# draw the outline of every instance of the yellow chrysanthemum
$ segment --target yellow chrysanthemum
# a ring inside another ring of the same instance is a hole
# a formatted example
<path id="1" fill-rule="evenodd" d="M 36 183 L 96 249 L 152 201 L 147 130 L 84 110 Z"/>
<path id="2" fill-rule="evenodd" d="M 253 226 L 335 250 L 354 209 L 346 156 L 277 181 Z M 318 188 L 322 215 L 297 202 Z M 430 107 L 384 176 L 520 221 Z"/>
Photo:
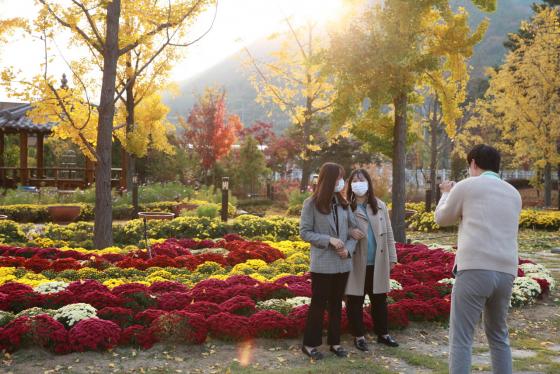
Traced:
<path id="1" fill-rule="evenodd" d="M 96 279 L 102 274 L 96 269 L 88 267 L 84 267 L 84 268 L 78 270 L 77 272 L 80 279 Z"/>
<path id="2" fill-rule="evenodd" d="M 124 284 L 126 283 L 124 280 L 120 279 L 110 279 L 103 282 L 103 285 L 107 286 L 110 290 L 111 289 Z"/>
<path id="3" fill-rule="evenodd" d="M 173 279 L 173 274 L 168 271 L 164 270 L 159 270 L 157 271 L 156 271 L 147 276 L 147 280 L 152 281 L 153 283 L 153 279 L 156 278 L 160 278 L 165 280 L 169 280 Z"/>
<path id="4" fill-rule="evenodd" d="M 266 282 L 267 280 L 268 279 L 258 273 L 253 273 L 248 275 L 250 276 L 250 277 L 261 282 Z"/>
<path id="5" fill-rule="evenodd" d="M 294 274 L 286 273 L 281 273 L 275 276 L 270 279 L 271 282 L 274 282 L 279 279 L 284 277 L 293 275 Z"/>

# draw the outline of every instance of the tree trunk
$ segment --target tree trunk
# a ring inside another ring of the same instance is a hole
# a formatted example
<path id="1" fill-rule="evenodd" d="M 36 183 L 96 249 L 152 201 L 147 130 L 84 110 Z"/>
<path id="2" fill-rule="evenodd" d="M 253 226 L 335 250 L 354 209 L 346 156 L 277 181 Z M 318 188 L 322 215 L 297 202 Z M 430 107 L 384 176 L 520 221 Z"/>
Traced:
<path id="1" fill-rule="evenodd" d="M 126 89 L 126 108 L 127 112 L 126 125 L 126 130 L 127 136 L 134 130 L 135 118 L 135 104 L 134 93 L 135 79 L 129 77 L 127 83 L 128 85 Z M 132 186 L 132 179 L 136 172 L 135 158 L 134 155 L 127 150 L 125 153 L 127 169 L 126 182 L 127 180 L 127 186 Z M 132 63 L 131 52 L 128 53 L 127 60 L 127 68 L 132 69 Z"/>
<path id="2" fill-rule="evenodd" d="M 306 113 L 305 115 L 306 119 L 303 125 L 304 147 L 304 158 L 302 164 L 302 177 L 300 185 L 300 191 L 306 191 L 308 187 L 312 164 L 310 152 L 307 146 L 310 142 L 310 134 L 312 122 L 311 116 L 312 106 L 312 99 L 308 96 L 306 107 Z M 308 75 L 308 81 L 311 79 Z"/>
<path id="3" fill-rule="evenodd" d="M 548 162 L 545 167 L 544 174 L 544 203 L 545 207 L 550 208 L 552 205 L 552 165 Z"/>
<path id="4" fill-rule="evenodd" d="M 392 224 L 396 242 L 406 243 L 406 238 L 405 205 L 406 199 L 406 176 L 405 172 L 406 162 L 407 119 L 407 97 L 406 93 L 402 93 L 394 98 L 395 116 L 394 136 L 393 145 L 393 169 L 392 192 Z"/>
<path id="5" fill-rule="evenodd" d="M 311 168 L 312 164 L 310 152 L 307 146 L 310 144 L 313 109 L 313 102 L 314 98 L 310 95 L 310 87 L 312 87 L 313 82 L 312 75 L 307 66 L 306 75 L 306 109 L 304 115 L 305 120 L 303 124 L 304 148 L 304 159 L 302 165 L 302 179 L 300 185 L 300 191 L 303 192 L 308 190 L 309 180 L 311 173 Z M 307 56 L 313 56 L 313 28 L 309 26 L 308 31 Z"/>
<path id="6" fill-rule="evenodd" d="M 115 107 L 114 103 L 116 74 L 118 57 L 119 23 L 121 8 L 121 0 L 114 0 L 107 5 L 107 13 L 106 36 L 103 55 L 104 63 L 100 102 L 98 110 L 99 114 L 96 153 L 97 157 L 96 170 L 96 194 L 94 240 L 94 248 L 101 249 L 113 245 L 112 219 L 111 178 L 112 156 L 112 135 Z"/>
<path id="7" fill-rule="evenodd" d="M 302 178 L 300 184 L 300 191 L 305 192 L 303 191 L 307 191 L 309 180 L 311 173 L 311 164 L 310 160 L 303 160 L 302 167 Z"/>
<path id="8" fill-rule="evenodd" d="M 557 174 L 558 178 L 557 182 L 558 198 L 558 210 L 560 210 L 560 162 L 557 166 Z M 558 139 L 557 142 L 557 152 L 560 153 L 560 139 Z"/>
<path id="9" fill-rule="evenodd" d="M 460 157 L 455 153 L 453 149 L 451 149 L 451 163 L 450 168 L 451 166 L 450 180 L 457 181 L 458 181 L 464 177 L 464 173 L 467 166 L 466 164 L 466 160 Z"/>
<path id="10" fill-rule="evenodd" d="M 426 207 L 427 211 L 431 211 L 431 205 L 433 202 L 436 195 L 436 188 L 438 188 L 436 179 L 437 177 L 437 119 L 437 105 L 438 107 L 437 95 L 434 99 L 433 117 L 430 121 L 430 131 L 431 139 L 430 146 L 431 150 L 430 167 L 430 187 L 432 192 L 431 196 L 432 200 L 430 203 L 430 207 Z"/>

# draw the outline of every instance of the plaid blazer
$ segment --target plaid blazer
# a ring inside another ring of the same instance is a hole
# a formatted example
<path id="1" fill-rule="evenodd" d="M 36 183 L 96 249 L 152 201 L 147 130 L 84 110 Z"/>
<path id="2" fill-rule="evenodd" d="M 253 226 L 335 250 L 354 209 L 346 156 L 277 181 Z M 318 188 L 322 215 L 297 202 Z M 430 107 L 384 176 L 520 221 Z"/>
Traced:
<path id="1" fill-rule="evenodd" d="M 357 241 L 351 238 L 349 232 L 351 228 L 356 228 L 357 224 L 350 208 L 344 209 L 341 205 L 337 204 L 336 206 L 338 214 L 338 236 L 335 220 L 332 214 L 323 214 L 317 209 L 312 197 L 304 200 L 300 221 L 300 235 L 303 241 L 311 243 L 310 271 L 316 273 L 332 274 L 349 272 L 352 268 L 352 260 L 349 258 L 345 259 L 341 259 L 336 252 L 335 248 L 329 243 L 331 237 L 338 238 L 344 242 L 346 247 L 351 255 L 355 252 Z"/>

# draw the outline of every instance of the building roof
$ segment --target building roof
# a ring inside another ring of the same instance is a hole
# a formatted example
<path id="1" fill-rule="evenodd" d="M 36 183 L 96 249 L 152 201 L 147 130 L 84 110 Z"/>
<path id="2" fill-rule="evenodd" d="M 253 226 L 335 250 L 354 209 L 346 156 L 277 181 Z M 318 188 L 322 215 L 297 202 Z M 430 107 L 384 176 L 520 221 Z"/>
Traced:
<path id="1" fill-rule="evenodd" d="M 0 131 L 7 133 L 21 132 L 36 133 L 50 133 L 57 123 L 51 122 L 44 124 L 38 124 L 33 122 L 26 115 L 29 110 L 31 110 L 31 105 L 26 103 L 12 103 L 0 102 Z"/>

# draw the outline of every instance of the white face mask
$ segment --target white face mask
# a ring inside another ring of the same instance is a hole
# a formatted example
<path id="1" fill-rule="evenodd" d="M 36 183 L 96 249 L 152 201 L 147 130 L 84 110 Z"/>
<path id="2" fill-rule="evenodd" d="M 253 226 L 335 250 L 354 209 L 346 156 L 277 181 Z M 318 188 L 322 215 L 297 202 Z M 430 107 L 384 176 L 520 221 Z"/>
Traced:
<path id="1" fill-rule="evenodd" d="M 335 191 L 333 192 L 337 193 L 341 192 L 344 188 L 345 184 L 344 180 L 342 178 L 338 180 L 336 185 L 335 186 Z"/>
<path id="2" fill-rule="evenodd" d="M 361 197 L 365 195 L 368 191 L 368 182 L 364 181 L 360 181 L 358 182 L 354 182 L 351 184 L 352 190 L 357 196 Z"/>

